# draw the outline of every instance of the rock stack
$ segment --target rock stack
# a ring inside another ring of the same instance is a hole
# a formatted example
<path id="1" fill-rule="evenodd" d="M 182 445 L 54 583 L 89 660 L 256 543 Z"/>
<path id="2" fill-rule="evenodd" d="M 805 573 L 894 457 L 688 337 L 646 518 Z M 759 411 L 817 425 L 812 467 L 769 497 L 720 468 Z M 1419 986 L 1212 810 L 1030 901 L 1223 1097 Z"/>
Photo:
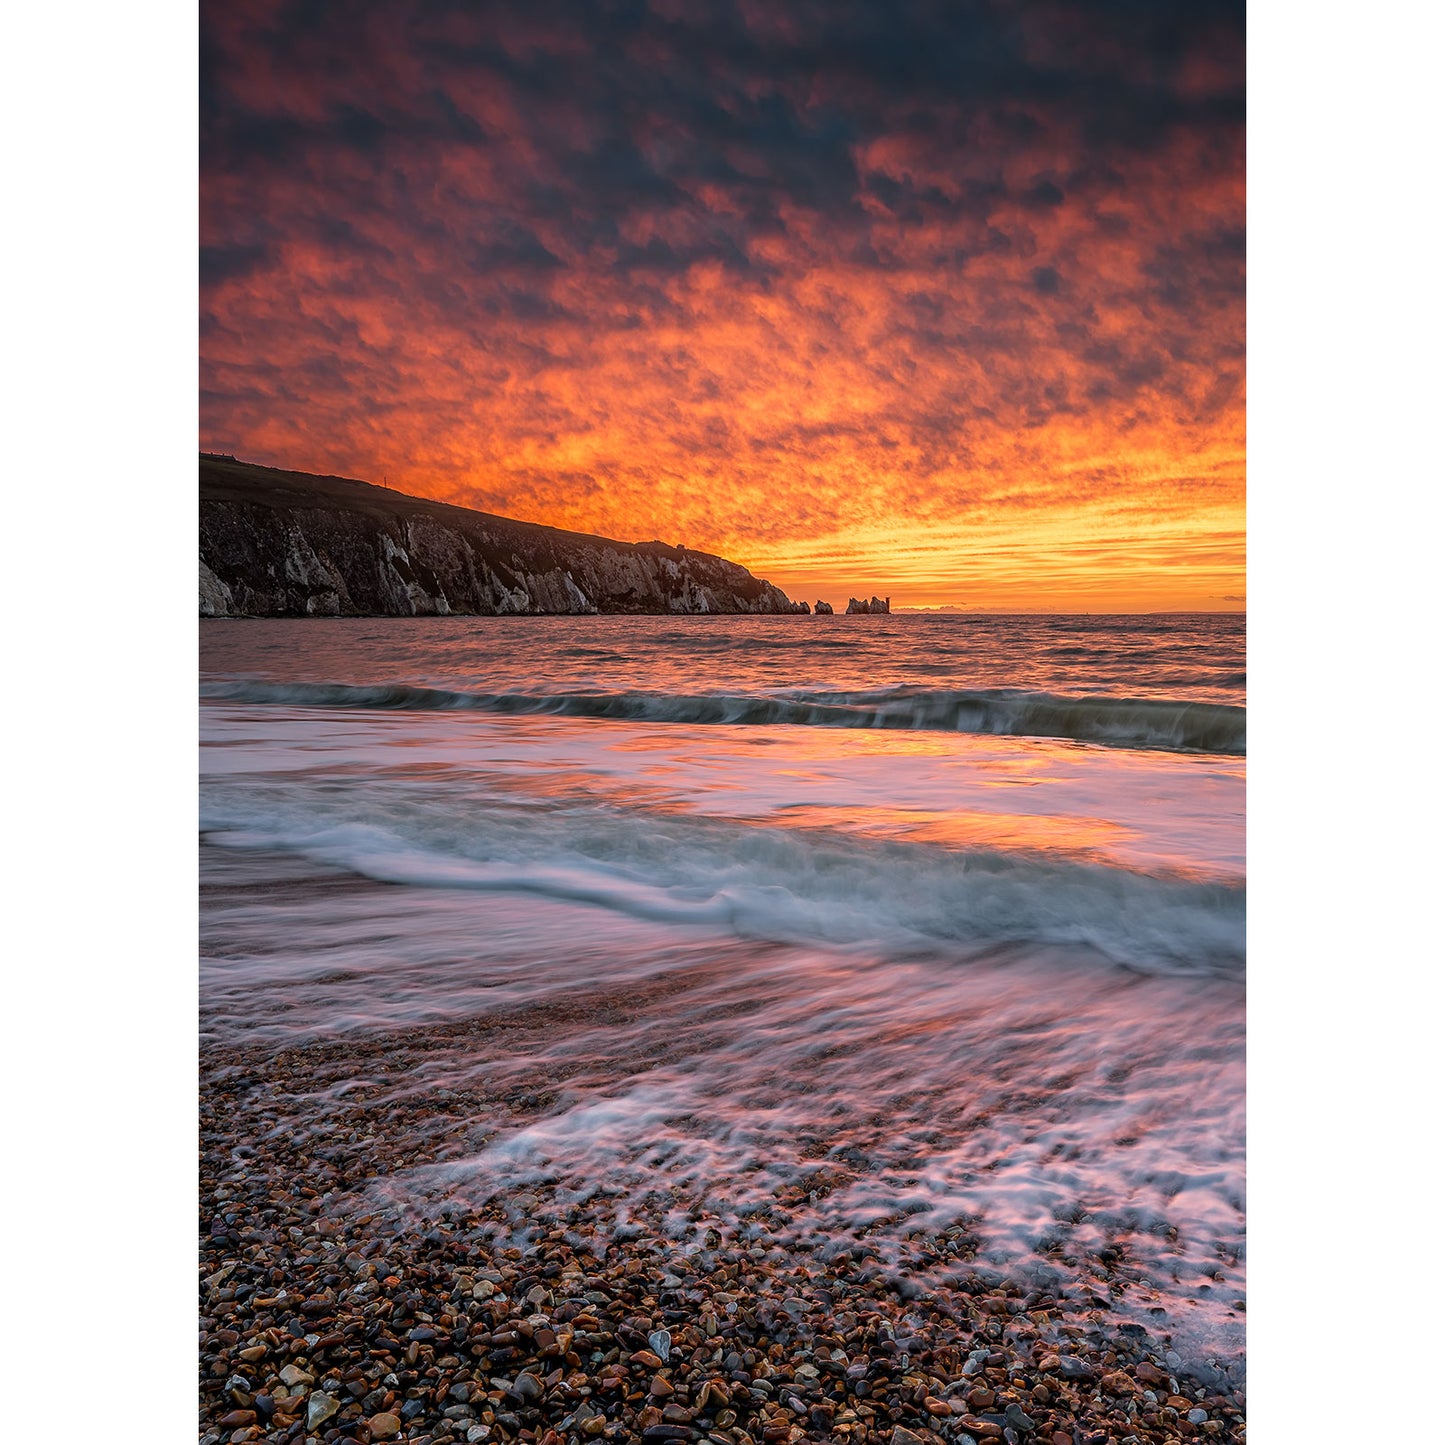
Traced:
<path id="1" fill-rule="evenodd" d="M 817 615 L 833 615 L 834 610 L 830 603 L 822 600 L 817 600 L 814 605 L 814 613 Z"/>
<path id="2" fill-rule="evenodd" d="M 891 598 L 880 599 L 874 596 L 866 601 L 855 598 L 850 598 L 846 611 L 848 615 L 859 614 L 889 614 Z"/>

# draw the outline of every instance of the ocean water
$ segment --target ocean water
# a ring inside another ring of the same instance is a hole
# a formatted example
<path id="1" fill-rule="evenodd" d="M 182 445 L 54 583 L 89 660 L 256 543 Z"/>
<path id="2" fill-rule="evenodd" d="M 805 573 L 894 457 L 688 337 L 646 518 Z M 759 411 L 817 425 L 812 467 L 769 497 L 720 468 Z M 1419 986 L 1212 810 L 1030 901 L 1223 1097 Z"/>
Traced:
<path id="1" fill-rule="evenodd" d="M 603 1212 L 621 1232 L 660 1218 L 680 1248 L 703 1248 L 702 1232 L 820 1252 L 865 1245 L 882 1266 L 921 1285 L 951 1261 L 1047 1287 L 1107 1323 L 1138 1322 L 1185 1357 L 1242 1380 L 1244 1264 L 1245 634 L 1241 616 L 1068 617 L 897 614 L 890 617 L 409 619 L 204 622 L 201 629 L 202 1043 L 264 1052 L 351 1040 L 357 1079 L 312 1102 L 320 1132 L 346 1086 L 376 1080 L 377 1045 L 396 1042 L 388 1095 L 418 1134 L 417 1163 L 375 1181 L 360 1204 L 423 1209 L 549 1194 Z M 479 1108 L 464 1146 L 427 1150 L 416 1122 L 479 1087 L 527 1091 L 528 1111 Z M 469 1028 L 503 1017 L 546 1027 Z"/>

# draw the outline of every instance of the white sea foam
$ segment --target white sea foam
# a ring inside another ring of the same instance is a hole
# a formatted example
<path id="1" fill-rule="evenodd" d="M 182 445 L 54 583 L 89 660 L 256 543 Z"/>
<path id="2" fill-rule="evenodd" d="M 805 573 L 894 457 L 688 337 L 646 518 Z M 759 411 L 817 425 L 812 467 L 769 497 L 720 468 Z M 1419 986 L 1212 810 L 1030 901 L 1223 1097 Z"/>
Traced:
<path id="1" fill-rule="evenodd" d="M 368 1192 L 370 1204 L 429 1210 L 455 1203 L 510 1202 L 536 1189 L 620 1218 L 677 1214 L 679 1239 L 699 1251 L 704 1223 L 733 1240 L 776 1241 L 819 1253 L 865 1245 L 885 1267 L 910 1273 L 910 1240 L 938 1240 L 961 1227 L 977 1266 L 1111 1301 L 1116 1318 L 1136 1320 L 1201 1354 L 1236 1348 L 1243 1265 L 1242 1015 L 1235 981 L 1149 977 L 1099 967 L 1071 948 L 997 948 L 968 960 L 754 943 L 535 894 L 375 887 L 336 892 L 323 884 L 239 893 L 208 911 L 208 1036 L 231 1043 L 379 1032 L 427 1021 L 439 1029 L 412 1063 L 400 1044 L 385 1075 L 368 1079 L 368 1064 L 317 1109 L 345 1108 L 357 1083 L 382 1091 L 369 1107 L 413 1127 L 416 1106 L 478 1091 L 524 1092 L 547 1102 L 525 1120 L 477 1114 L 478 1146 L 469 1153 L 394 1175 Z M 248 867 L 298 869 L 261 852 L 205 850 L 244 881 Z M 450 1023 L 499 1016 L 522 1020 L 537 1009 L 537 1028 L 480 1033 Z M 534 1220 L 519 1204 L 514 1226 L 523 1240 Z"/>
<path id="2" fill-rule="evenodd" d="M 1034 855 L 874 839 L 818 828 L 782 827 L 552 800 L 549 807 L 475 803 L 463 812 L 431 788 L 339 789 L 291 782 L 283 788 L 212 788 L 203 801 L 202 825 L 220 844 L 286 849 L 390 883 L 522 892 L 621 911 L 643 919 L 714 929 L 745 938 L 915 951 L 1015 942 L 1085 946 L 1113 962 L 1147 972 L 1237 974 L 1244 953 L 1244 893 L 1240 885 L 1150 875 L 1115 867 Z"/>
<path id="3" fill-rule="evenodd" d="M 305 1106 L 318 1139 L 362 1089 L 375 1124 L 419 1143 L 457 1125 L 456 1099 L 480 1099 L 453 1154 L 369 1185 L 365 1204 L 424 1210 L 494 1199 L 524 1245 L 537 1220 L 521 1192 L 587 1206 L 625 1232 L 659 1219 L 676 1247 L 706 1255 L 708 1226 L 729 1241 L 816 1251 L 865 1250 L 885 1268 L 926 1284 L 920 1263 L 1036 1279 L 1164 1334 L 1190 1360 L 1238 1352 L 1243 1281 L 1243 634 L 1210 620 L 1022 619 L 926 624 L 886 618 L 848 632 L 796 620 L 598 619 L 237 625 L 207 631 L 218 687 L 203 708 L 202 819 L 209 832 L 203 929 L 203 1039 L 264 1050 L 324 1039 L 354 1043 L 355 1062 Z"/>

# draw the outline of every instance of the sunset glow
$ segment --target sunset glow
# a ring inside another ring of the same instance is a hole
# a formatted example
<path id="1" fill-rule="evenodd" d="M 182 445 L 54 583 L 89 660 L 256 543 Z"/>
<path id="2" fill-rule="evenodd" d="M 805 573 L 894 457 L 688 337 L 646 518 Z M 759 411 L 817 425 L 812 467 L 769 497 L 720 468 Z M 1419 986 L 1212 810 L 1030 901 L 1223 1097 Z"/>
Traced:
<path id="1" fill-rule="evenodd" d="M 434 4 L 356 5 L 344 26 L 313 23 L 308 7 L 264 1 L 202 11 L 202 447 L 273 465 L 347 475 L 512 516 L 631 540 L 662 539 L 731 556 L 800 598 L 888 594 L 897 605 L 1070 610 L 1232 610 L 1244 607 L 1244 226 L 1242 13 L 1234 6 L 811 5 L 527 5 L 506 13 Z"/>

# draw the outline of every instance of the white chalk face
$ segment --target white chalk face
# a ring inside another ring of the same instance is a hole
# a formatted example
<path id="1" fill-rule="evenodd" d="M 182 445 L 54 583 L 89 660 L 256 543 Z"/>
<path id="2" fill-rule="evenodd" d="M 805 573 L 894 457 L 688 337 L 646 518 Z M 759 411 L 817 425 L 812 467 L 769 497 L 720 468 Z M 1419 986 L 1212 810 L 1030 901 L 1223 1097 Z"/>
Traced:
<path id="1" fill-rule="evenodd" d="M 202 821 L 206 830 L 203 989 L 205 1039 L 277 1049 L 316 1039 L 351 1040 L 357 1081 L 375 1087 L 376 1045 L 389 1040 L 385 1084 L 396 1131 L 416 1133 L 418 1162 L 366 1190 L 371 1199 L 434 1211 L 450 1201 L 502 1201 L 524 1235 L 537 1199 L 587 1201 L 624 1232 L 646 1219 L 688 1249 L 707 1250 L 707 1235 L 820 1251 L 858 1248 L 918 1282 L 962 1265 L 1028 1277 L 1161 1331 L 1193 1358 L 1233 1359 L 1242 1344 L 1243 1238 L 1243 758 L 960 732 L 755 723 L 712 725 L 367 706 L 303 706 L 270 693 L 235 694 L 203 704 Z M 457 1095 L 530 1098 L 522 1110 L 479 1104 L 440 1160 L 423 1142 Z M 310 662 L 251 669 L 274 685 L 334 681 Z M 311 1104 L 318 1131 L 345 1102 L 341 1086 Z"/>

